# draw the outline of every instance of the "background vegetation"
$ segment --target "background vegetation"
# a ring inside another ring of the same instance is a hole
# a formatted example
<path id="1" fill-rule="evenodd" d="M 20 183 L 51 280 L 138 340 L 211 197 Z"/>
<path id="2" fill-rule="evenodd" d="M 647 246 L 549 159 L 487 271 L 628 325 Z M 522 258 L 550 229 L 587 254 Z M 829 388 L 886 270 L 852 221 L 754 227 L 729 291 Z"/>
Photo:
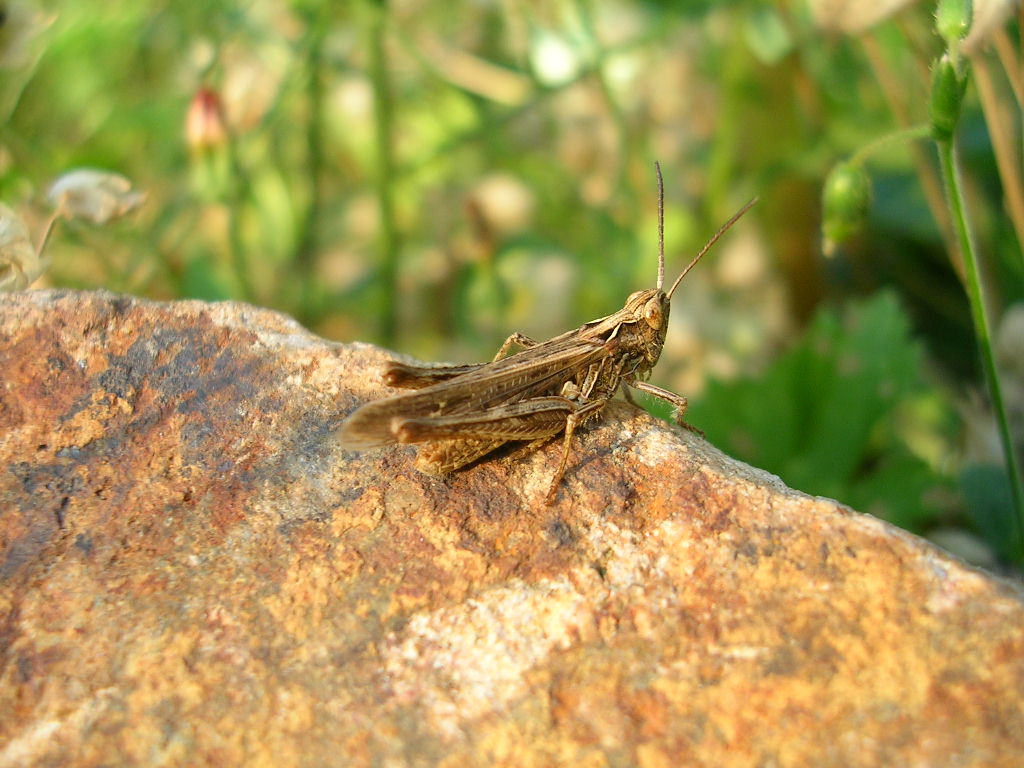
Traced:
<path id="1" fill-rule="evenodd" d="M 146 197 L 138 211 L 100 226 L 73 219 L 58 226 L 45 251 L 46 271 L 34 285 L 104 288 L 158 298 L 240 299 L 288 312 L 325 337 L 374 341 L 428 360 L 486 360 L 513 329 L 542 339 L 618 309 L 628 292 L 653 285 L 656 273 L 655 159 L 665 171 L 669 272 L 677 271 L 731 213 L 756 193 L 762 200 L 677 292 L 667 348 L 653 380 L 691 397 L 690 420 L 726 451 L 776 473 L 800 490 L 829 495 L 933 537 L 982 563 L 1021 560 L 1011 481 L 986 385 L 956 216 L 946 204 L 931 102 L 933 61 L 951 51 L 957 91 L 952 142 L 981 268 L 1010 428 L 1019 442 L 1024 401 L 1024 270 L 1019 239 L 1024 223 L 1020 178 L 1020 44 L 1012 3 L 976 3 L 976 28 L 961 51 L 952 35 L 937 35 L 933 4 L 858 0 L 679 2 L 353 0 L 345 4 L 296 0 L 8 3 L 0 40 L 0 198 L 24 219 L 37 242 L 52 211 L 46 190 L 72 168 L 95 167 L 126 175 Z"/>

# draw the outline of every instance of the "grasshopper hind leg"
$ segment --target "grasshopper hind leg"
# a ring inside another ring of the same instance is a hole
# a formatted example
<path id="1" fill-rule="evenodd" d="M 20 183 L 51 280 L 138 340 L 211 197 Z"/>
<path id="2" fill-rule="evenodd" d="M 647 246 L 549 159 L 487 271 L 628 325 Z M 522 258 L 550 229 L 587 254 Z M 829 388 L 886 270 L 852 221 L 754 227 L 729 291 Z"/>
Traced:
<path id="1" fill-rule="evenodd" d="M 424 474 L 437 475 L 444 475 L 454 472 L 499 448 L 507 440 L 494 438 L 462 438 L 464 439 L 442 440 L 424 444 L 420 447 L 415 462 L 416 469 Z"/>
<path id="2" fill-rule="evenodd" d="M 384 383 L 391 387 L 409 389 L 420 389 L 437 384 L 476 370 L 480 368 L 482 364 L 475 364 L 459 366 L 420 366 L 407 364 L 396 361 L 390 361 L 385 368 L 383 376 Z"/>
<path id="3" fill-rule="evenodd" d="M 421 389 L 444 382 L 479 369 L 483 364 L 456 365 L 454 366 L 414 365 L 391 360 L 385 367 L 383 375 L 384 383 L 391 387 L 407 389 Z M 507 338 L 492 361 L 494 362 L 506 356 L 512 347 L 517 346 L 527 349 L 536 346 L 540 343 L 521 333 L 514 333 Z"/>
<path id="4" fill-rule="evenodd" d="M 510 349 L 514 346 L 518 346 L 524 349 L 528 349 L 539 345 L 539 342 L 521 333 L 517 332 L 510 335 L 505 341 L 491 362 L 496 362 L 507 355 Z"/>

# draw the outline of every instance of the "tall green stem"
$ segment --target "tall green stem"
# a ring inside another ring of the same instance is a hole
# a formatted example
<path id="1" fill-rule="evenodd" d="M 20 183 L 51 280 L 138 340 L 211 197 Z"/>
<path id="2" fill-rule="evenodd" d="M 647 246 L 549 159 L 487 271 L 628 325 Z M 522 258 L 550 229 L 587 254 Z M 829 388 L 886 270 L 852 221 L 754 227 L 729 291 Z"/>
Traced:
<path id="1" fill-rule="evenodd" d="M 937 141 L 939 158 L 956 235 L 963 258 L 970 306 L 985 375 L 998 426 L 1010 483 L 1015 513 L 1014 524 L 1019 550 L 1024 552 L 1024 486 L 1021 475 L 1021 465 L 1014 442 L 1002 394 L 998 372 L 996 366 L 984 289 L 980 276 L 962 195 L 957 158 L 953 139 Z"/>
<path id="2" fill-rule="evenodd" d="M 323 148 L 324 142 L 324 106 L 323 43 L 328 22 L 325 18 L 310 18 L 311 29 L 308 54 L 306 58 L 306 84 L 309 113 L 306 127 L 307 165 L 309 200 L 302 227 L 294 254 L 294 263 L 299 280 L 300 301 L 297 315 L 307 325 L 314 320 L 318 313 L 314 305 L 314 290 L 317 256 L 319 248 L 319 226 L 321 213 L 323 209 L 323 190 L 326 165 Z"/>
<path id="3" fill-rule="evenodd" d="M 228 194 L 228 240 L 233 270 L 241 292 L 241 300 L 248 301 L 255 301 L 255 290 L 250 273 L 250 267 L 246 253 L 246 246 L 242 230 L 242 214 L 250 188 L 250 179 L 239 155 L 236 137 L 231 135 L 226 145 L 231 171 L 231 181 Z"/>
<path id="4" fill-rule="evenodd" d="M 379 274 L 384 293 L 379 324 L 379 336 L 383 344 L 392 346 L 396 333 L 397 265 L 400 245 L 394 209 L 393 188 L 395 177 L 395 164 L 393 134 L 393 97 L 386 52 L 386 33 L 388 9 L 386 0 L 374 0 L 369 3 L 368 44 L 371 80 L 373 85 L 375 116 L 376 188 L 380 217 L 380 237 L 381 261 Z"/>

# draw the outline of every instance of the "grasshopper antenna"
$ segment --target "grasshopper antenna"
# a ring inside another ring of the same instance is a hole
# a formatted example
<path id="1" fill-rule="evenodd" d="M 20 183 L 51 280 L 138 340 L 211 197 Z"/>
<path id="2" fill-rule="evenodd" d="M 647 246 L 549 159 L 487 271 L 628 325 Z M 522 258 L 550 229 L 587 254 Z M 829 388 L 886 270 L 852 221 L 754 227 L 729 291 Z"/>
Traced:
<path id="1" fill-rule="evenodd" d="M 759 197 L 755 197 L 749 201 L 723 225 L 705 245 L 682 272 L 676 280 L 667 294 L 669 301 L 677 287 L 686 275 L 727 231 L 758 201 Z M 659 289 L 661 283 L 659 274 Z M 659 172 L 659 182 L 660 180 L 660 170 Z"/>
<path id="2" fill-rule="evenodd" d="M 658 188 L 658 234 L 659 256 L 659 264 L 657 284 L 657 290 L 662 290 L 664 282 L 665 266 L 664 227 L 664 184 L 659 162 L 655 160 L 655 165 Z"/>

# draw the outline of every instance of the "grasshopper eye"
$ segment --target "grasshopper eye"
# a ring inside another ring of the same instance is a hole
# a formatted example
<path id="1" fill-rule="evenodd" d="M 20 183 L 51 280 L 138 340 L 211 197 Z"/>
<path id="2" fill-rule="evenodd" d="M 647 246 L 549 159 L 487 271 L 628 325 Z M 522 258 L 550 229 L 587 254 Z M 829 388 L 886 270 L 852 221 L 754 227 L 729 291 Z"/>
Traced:
<path id="1" fill-rule="evenodd" d="M 658 297 L 654 297 L 648 301 L 644 308 L 643 315 L 648 325 L 652 328 L 657 329 L 662 326 L 664 318 L 661 302 Z"/>

